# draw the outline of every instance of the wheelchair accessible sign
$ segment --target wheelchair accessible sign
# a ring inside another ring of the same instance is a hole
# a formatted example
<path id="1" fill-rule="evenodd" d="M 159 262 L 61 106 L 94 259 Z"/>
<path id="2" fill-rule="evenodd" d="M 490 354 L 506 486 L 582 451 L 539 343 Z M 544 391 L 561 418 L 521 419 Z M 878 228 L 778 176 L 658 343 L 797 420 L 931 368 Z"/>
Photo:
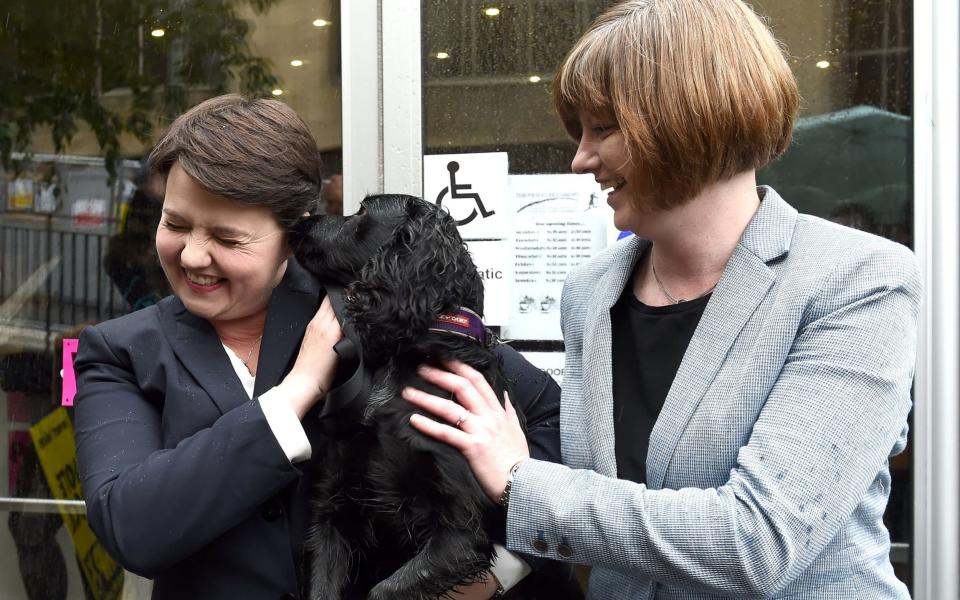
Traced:
<path id="1" fill-rule="evenodd" d="M 436 204 L 449 213 L 456 222 L 461 236 L 466 243 L 484 282 L 485 290 L 484 322 L 488 325 L 506 325 L 508 289 L 512 276 L 512 259 L 511 252 L 512 218 L 508 181 L 508 154 L 503 152 L 491 153 L 431 155 L 424 156 L 424 199 Z"/>
<path id="2" fill-rule="evenodd" d="M 442 207 L 456 220 L 462 238 L 467 241 L 480 239 L 489 240 L 506 238 L 509 230 L 508 165 L 508 153 L 489 153 L 436 155 L 424 156 L 424 198 Z"/>

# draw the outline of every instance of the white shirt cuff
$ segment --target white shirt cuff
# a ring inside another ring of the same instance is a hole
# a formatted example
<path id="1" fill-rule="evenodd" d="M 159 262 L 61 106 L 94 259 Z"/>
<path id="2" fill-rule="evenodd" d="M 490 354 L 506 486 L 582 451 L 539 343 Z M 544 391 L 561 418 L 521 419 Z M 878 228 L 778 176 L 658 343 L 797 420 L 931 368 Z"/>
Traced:
<path id="1" fill-rule="evenodd" d="M 310 459 L 312 452 L 312 448 L 304 430 L 294 410 L 277 391 L 276 386 L 270 390 L 260 395 L 258 399 L 269 426 L 285 454 L 292 464 Z"/>
<path id="2" fill-rule="evenodd" d="M 509 551 L 503 546 L 498 544 L 494 544 L 495 555 L 491 565 L 491 572 L 506 592 L 518 583 L 531 572 L 531 567 L 517 555 Z"/>

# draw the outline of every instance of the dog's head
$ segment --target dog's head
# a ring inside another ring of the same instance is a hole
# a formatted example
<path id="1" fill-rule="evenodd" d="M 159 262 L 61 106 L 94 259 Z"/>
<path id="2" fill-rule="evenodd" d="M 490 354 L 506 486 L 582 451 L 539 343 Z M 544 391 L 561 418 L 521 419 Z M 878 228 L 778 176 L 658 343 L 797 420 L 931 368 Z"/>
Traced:
<path id="1" fill-rule="evenodd" d="M 291 232 L 291 245 L 299 262 L 323 282 L 340 284 L 348 291 L 347 310 L 356 331 L 364 343 L 366 353 L 390 353 L 401 343 L 423 335 L 437 315 L 464 307 L 483 314 L 483 283 L 451 217 L 438 207 L 414 196 L 386 194 L 367 196 L 357 214 L 345 217 L 320 215 L 307 218 Z"/>

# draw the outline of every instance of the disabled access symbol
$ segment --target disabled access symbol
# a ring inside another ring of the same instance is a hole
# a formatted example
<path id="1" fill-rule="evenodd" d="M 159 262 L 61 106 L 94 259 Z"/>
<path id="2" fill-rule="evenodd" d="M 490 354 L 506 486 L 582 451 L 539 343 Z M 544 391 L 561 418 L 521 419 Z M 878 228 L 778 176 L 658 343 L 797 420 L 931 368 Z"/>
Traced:
<path id="1" fill-rule="evenodd" d="M 487 211 L 484 206 L 479 194 L 475 193 L 462 193 L 471 190 L 473 184 L 456 184 L 456 173 L 460 167 L 459 163 L 453 160 L 447 164 L 447 169 L 450 174 L 450 185 L 442 189 L 436 199 L 437 206 L 442 206 L 443 199 L 449 191 L 450 200 L 472 199 L 476 205 L 471 207 L 471 212 L 464 218 L 458 219 L 448 207 L 447 210 L 455 220 L 457 226 L 462 226 L 468 224 L 476 218 L 479 210 L 480 214 L 484 219 L 495 214 L 493 210 Z"/>

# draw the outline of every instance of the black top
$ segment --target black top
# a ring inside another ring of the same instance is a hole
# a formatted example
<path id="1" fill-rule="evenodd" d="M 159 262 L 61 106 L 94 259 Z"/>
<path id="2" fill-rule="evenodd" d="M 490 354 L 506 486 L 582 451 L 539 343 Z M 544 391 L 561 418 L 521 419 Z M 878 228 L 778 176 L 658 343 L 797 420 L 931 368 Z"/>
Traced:
<path id="1" fill-rule="evenodd" d="M 632 280 L 626 286 L 620 298 L 611 310 L 613 387 L 615 436 L 615 450 L 619 478 L 641 483 L 646 482 L 646 460 L 650 436 L 686 350 L 711 295 L 697 299 L 661 307 L 648 306 L 635 299 Z"/>

